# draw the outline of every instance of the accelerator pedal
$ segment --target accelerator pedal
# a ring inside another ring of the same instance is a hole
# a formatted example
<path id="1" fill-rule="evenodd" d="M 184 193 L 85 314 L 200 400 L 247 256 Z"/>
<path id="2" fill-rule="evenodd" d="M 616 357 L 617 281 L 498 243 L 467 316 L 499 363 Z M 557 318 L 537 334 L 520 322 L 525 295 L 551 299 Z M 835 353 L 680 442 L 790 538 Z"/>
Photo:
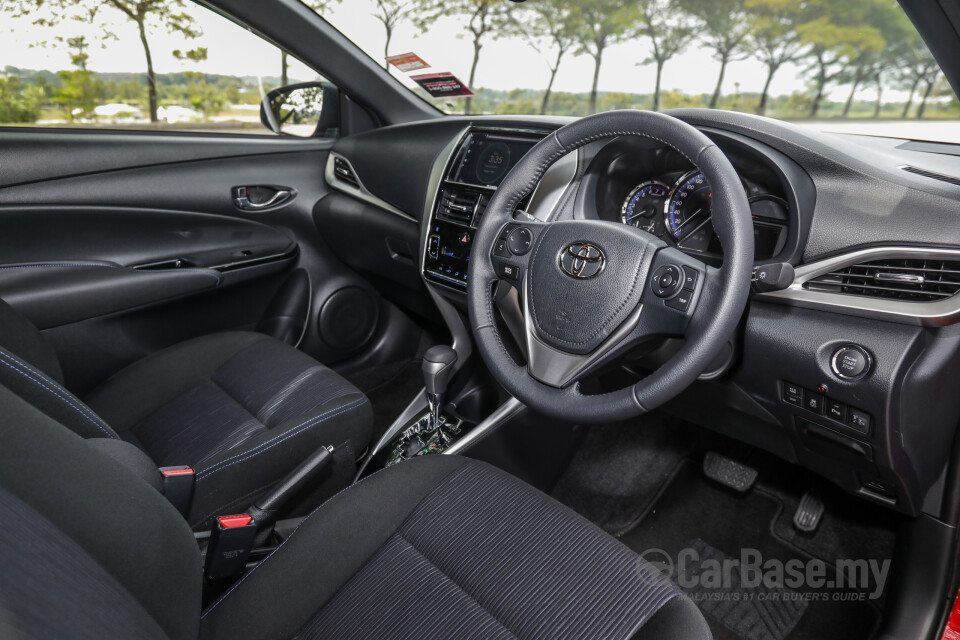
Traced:
<path id="1" fill-rule="evenodd" d="M 811 533 L 817 529 L 824 513 L 824 503 L 816 496 L 810 492 L 806 492 L 801 499 L 793 518 L 793 524 L 799 530 L 805 533 Z"/>
<path id="2" fill-rule="evenodd" d="M 757 470 L 714 452 L 707 452 L 704 458 L 703 471 L 707 477 L 738 492 L 746 492 L 752 487 L 758 476 Z"/>

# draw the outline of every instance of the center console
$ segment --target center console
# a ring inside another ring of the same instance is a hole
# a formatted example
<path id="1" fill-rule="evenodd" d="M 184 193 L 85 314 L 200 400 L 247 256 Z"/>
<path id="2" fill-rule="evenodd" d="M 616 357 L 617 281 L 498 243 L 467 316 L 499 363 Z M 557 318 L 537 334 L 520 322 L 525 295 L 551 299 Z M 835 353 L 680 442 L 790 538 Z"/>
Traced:
<path id="1" fill-rule="evenodd" d="M 545 134 L 537 132 L 471 129 L 462 139 L 449 162 L 437 191 L 434 205 L 429 222 L 429 232 L 422 264 L 423 276 L 429 282 L 462 292 L 466 291 L 471 247 L 475 231 L 496 188 L 513 167 Z M 529 202 L 529 198 L 519 205 L 521 209 Z"/>

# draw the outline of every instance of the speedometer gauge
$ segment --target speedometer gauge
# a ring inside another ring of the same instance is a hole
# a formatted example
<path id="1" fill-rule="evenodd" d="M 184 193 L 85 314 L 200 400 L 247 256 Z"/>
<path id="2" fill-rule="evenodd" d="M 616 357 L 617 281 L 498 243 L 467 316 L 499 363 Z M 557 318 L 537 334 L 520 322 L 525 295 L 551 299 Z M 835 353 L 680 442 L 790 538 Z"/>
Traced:
<path id="1" fill-rule="evenodd" d="M 634 226 L 654 235 L 659 235 L 663 231 L 662 222 L 656 212 L 661 210 L 669 192 L 669 187 L 665 184 L 658 181 L 648 181 L 640 184 L 629 193 L 622 207 L 621 214 L 621 222 Z"/>
<path id="2" fill-rule="evenodd" d="M 683 249 L 703 252 L 707 250 L 714 234 L 711 216 L 711 187 L 700 170 L 692 170 L 681 177 L 674 185 L 666 202 L 664 219 L 667 233 L 677 246 Z"/>

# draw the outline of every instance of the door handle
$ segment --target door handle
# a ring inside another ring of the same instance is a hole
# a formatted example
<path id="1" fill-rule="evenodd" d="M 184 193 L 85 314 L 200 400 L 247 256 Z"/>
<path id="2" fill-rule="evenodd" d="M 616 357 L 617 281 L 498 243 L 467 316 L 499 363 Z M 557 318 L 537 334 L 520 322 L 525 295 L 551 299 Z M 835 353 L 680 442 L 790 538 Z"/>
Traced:
<path id="1" fill-rule="evenodd" d="M 293 189 L 278 187 L 257 186 L 253 187 L 234 187 L 233 192 L 233 198 L 235 206 L 243 210 L 261 210 L 278 206 L 290 200 L 294 194 Z"/>

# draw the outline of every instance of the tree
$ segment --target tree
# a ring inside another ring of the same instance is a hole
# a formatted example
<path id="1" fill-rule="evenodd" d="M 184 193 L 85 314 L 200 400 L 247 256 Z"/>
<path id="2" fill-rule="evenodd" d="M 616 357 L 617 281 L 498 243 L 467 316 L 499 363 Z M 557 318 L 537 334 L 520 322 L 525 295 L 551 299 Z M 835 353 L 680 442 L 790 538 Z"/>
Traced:
<path id="1" fill-rule="evenodd" d="M 906 20 L 898 5 L 890 3 L 885 0 L 861 0 L 860 5 L 864 22 L 877 30 L 879 37 L 866 40 L 851 57 L 850 69 L 845 78 L 850 82 L 850 91 L 842 112 L 843 117 L 848 116 L 856 93 L 862 83 L 872 78 L 878 87 L 878 92 L 882 92 L 882 69 L 890 63 L 889 57 L 883 54 L 892 50 L 892 44 L 906 39 L 907 33 L 904 28 L 911 28 L 908 21 L 905 26 L 901 19 Z"/>
<path id="2" fill-rule="evenodd" d="M 750 33 L 745 42 L 746 48 L 766 66 L 767 73 L 756 112 L 762 116 L 766 111 L 771 83 L 775 75 L 785 64 L 795 61 L 803 53 L 804 45 L 797 30 L 802 14 L 802 4 L 794 0 L 745 0 L 745 7 L 750 28 Z"/>
<path id="3" fill-rule="evenodd" d="M 375 0 L 376 6 L 376 10 L 373 15 L 383 26 L 385 31 L 384 58 L 384 66 L 389 72 L 390 66 L 386 59 L 390 54 L 390 46 L 393 34 L 397 24 L 406 18 L 412 8 L 412 4 L 405 0 Z"/>
<path id="4" fill-rule="evenodd" d="M 104 93 L 103 83 L 94 77 L 87 67 L 89 56 L 87 52 L 89 45 L 85 36 L 78 36 L 65 38 L 57 36 L 56 41 L 65 42 L 69 48 L 71 62 L 77 69 L 58 72 L 58 76 L 63 82 L 53 99 L 66 110 L 68 117 L 72 120 L 81 120 L 95 117 L 94 110 L 102 98 Z"/>
<path id="5" fill-rule="evenodd" d="M 529 44 L 545 58 L 550 73 L 549 80 L 540 105 L 539 114 L 545 114 L 550 101 L 553 85 L 560 66 L 565 56 L 576 46 L 578 23 L 569 0 L 539 0 L 530 4 L 521 20 L 521 29 Z"/>
<path id="6" fill-rule="evenodd" d="M 599 77 L 604 53 L 607 48 L 633 35 L 639 15 L 636 7 L 621 0 L 579 0 L 574 9 L 573 17 L 577 25 L 578 54 L 587 54 L 594 59 L 594 70 L 589 103 L 589 113 L 597 113 L 597 96 Z"/>
<path id="7" fill-rule="evenodd" d="M 152 122 L 158 122 L 157 113 L 158 103 L 157 86 L 149 37 L 151 33 L 159 29 L 172 33 L 179 33 L 189 40 L 203 35 L 192 16 L 184 11 L 193 4 L 186 0 L 4 0 L 3 8 L 21 16 L 34 14 L 37 10 L 46 9 L 45 14 L 33 22 L 37 24 L 54 25 L 65 19 L 75 20 L 94 24 L 100 10 L 111 10 L 136 26 L 145 57 L 150 118 Z M 110 36 L 114 35 L 105 30 L 103 35 Z"/>
<path id="8" fill-rule="evenodd" d="M 716 86 L 709 102 L 709 108 L 716 108 L 720 95 L 727 65 L 733 61 L 745 59 L 749 52 L 746 41 L 751 25 L 747 18 L 745 0 L 678 0 L 679 8 L 696 18 L 698 22 L 696 29 L 704 46 L 713 51 L 714 58 L 721 63 Z"/>
<path id="9" fill-rule="evenodd" d="M 910 39 L 903 49 L 896 78 L 898 84 L 902 87 L 909 87 L 907 99 L 901 117 L 906 119 L 908 115 L 918 88 L 923 82 L 926 86 L 922 103 L 924 107 L 927 100 L 940 73 L 939 66 L 926 46 L 919 34 L 913 32 Z M 918 117 L 922 117 L 923 109 L 918 107 Z"/>
<path id="10" fill-rule="evenodd" d="M 652 110 L 660 110 L 662 69 L 667 61 L 682 52 L 693 38 L 695 31 L 694 23 L 683 13 L 679 11 L 672 0 L 646 0 L 641 5 L 637 34 L 648 39 L 651 45 L 651 55 L 642 62 L 642 64 L 655 64 L 656 68 Z"/>
<path id="11" fill-rule="evenodd" d="M 441 18 L 446 17 L 466 18 L 467 28 L 472 36 L 473 57 L 467 84 L 471 89 L 476 89 L 475 85 L 476 73 L 482 49 L 487 40 L 514 35 L 518 29 L 518 24 L 511 11 L 511 3 L 500 0 L 419 0 L 414 20 L 418 27 L 424 31 Z M 465 98 L 464 113 L 471 114 L 472 98 Z"/>
<path id="12" fill-rule="evenodd" d="M 882 50 L 886 42 L 877 28 L 867 24 L 869 7 L 876 0 L 849 0 L 843 3 L 837 3 L 832 0 L 811 0 L 806 9 L 811 19 L 797 28 L 803 42 L 809 45 L 809 54 L 813 61 L 809 68 L 814 74 L 814 94 L 808 117 L 816 117 L 829 84 L 844 77 L 850 66 L 858 60 L 861 55 Z"/>
<path id="13" fill-rule="evenodd" d="M 43 89 L 39 86 L 25 83 L 19 77 L 12 75 L 5 77 L 0 74 L 0 123 L 34 123 L 40 115 L 40 105 L 44 97 Z"/>

